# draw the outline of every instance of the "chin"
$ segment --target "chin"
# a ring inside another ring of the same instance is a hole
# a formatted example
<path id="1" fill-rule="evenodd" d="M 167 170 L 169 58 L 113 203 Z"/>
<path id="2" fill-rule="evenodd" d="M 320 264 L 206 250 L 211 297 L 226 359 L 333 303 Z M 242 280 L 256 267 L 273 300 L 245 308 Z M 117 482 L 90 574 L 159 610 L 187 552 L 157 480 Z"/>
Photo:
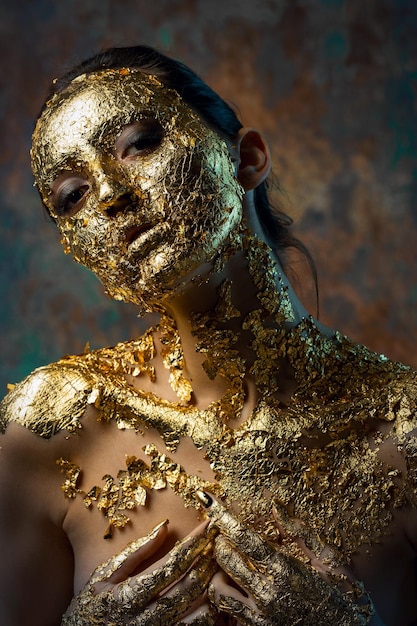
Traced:
<path id="1" fill-rule="evenodd" d="M 200 261 L 196 264 L 190 265 L 189 261 L 181 267 L 181 271 L 177 268 L 162 269 L 147 276 L 146 280 L 140 279 L 122 282 L 116 275 L 110 283 L 107 276 L 105 281 L 101 280 L 107 295 L 114 300 L 132 303 L 139 306 L 142 311 L 147 313 L 161 310 L 173 300 L 181 296 L 189 289 L 205 283 L 213 272 L 213 261 Z"/>

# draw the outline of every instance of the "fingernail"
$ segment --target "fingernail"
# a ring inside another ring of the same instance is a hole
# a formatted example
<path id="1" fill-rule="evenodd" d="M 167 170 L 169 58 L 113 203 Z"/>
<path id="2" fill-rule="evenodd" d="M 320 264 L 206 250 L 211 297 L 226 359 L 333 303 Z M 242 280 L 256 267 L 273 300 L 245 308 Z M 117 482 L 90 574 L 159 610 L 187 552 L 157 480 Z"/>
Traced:
<path id="1" fill-rule="evenodd" d="M 150 538 L 153 538 L 158 534 L 162 527 L 166 526 L 169 522 L 169 519 L 166 519 L 156 525 L 150 532 L 149 534 Z"/>
<path id="2" fill-rule="evenodd" d="M 197 491 L 196 492 L 196 497 L 205 508 L 209 508 L 212 506 L 213 502 L 213 498 L 206 492 L 199 490 Z"/>

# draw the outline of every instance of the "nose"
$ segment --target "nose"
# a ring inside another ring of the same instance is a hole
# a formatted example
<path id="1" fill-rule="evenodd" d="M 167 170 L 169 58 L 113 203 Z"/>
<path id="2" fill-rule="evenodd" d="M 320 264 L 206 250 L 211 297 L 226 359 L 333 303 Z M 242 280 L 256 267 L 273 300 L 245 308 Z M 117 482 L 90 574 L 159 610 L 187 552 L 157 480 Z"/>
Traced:
<path id="1" fill-rule="evenodd" d="M 101 210 L 108 216 L 112 217 L 123 211 L 128 205 L 132 203 L 132 197 L 122 186 L 112 181 L 111 183 L 107 178 L 100 180 L 98 196 Z"/>

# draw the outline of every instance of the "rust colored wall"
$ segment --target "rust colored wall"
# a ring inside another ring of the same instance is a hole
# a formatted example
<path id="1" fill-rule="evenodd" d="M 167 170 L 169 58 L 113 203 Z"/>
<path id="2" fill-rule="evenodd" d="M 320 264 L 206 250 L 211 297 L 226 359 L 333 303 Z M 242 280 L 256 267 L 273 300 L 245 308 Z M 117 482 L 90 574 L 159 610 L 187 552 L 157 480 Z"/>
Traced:
<path id="1" fill-rule="evenodd" d="M 1 123 L 0 179 L 1 227 L 0 231 L 2 350 L 0 388 L 19 379 L 35 367 L 68 352 L 80 352 L 88 339 L 94 348 L 131 336 L 142 328 L 130 306 L 107 301 L 95 279 L 62 254 L 55 228 L 45 219 L 31 181 L 28 156 L 32 123 L 51 78 L 102 47 L 143 43 L 157 46 L 184 61 L 201 73 L 216 90 L 239 107 L 244 123 L 262 129 L 271 143 L 275 169 L 286 194 L 277 198 L 296 219 L 297 231 L 312 252 L 319 270 L 322 320 L 391 357 L 417 366 L 417 267 L 416 263 L 417 137 L 416 108 L 417 56 L 417 4 L 412 0 L 244 0 L 240 2 L 220 0 L 135 0 L 18 0 L 8 0 L 0 5 Z"/>

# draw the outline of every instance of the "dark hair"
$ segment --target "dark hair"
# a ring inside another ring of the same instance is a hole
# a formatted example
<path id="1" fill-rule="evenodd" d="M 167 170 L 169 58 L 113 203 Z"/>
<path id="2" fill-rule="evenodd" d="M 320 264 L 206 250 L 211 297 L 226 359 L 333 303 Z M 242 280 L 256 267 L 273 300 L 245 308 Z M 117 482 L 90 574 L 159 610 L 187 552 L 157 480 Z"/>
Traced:
<path id="1" fill-rule="evenodd" d="M 188 105 L 198 113 L 213 129 L 232 140 L 243 126 L 233 109 L 193 71 L 183 63 L 167 56 L 150 46 L 108 48 L 75 66 L 53 82 L 46 102 L 55 94 L 65 90 L 74 78 L 80 75 L 107 69 L 136 68 L 144 73 L 156 76 L 166 87 L 174 89 Z M 310 254 L 303 244 L 293 236 L 290 230 L 292 219 L 282 211 L 271 206 L 267 193 L 271 183 L 267 181 L 255 188 L 254 193 L 255 206 L 259 220 L 269 243 L 276 251 L 282 263 L 282 253 L 289 247 L 295 248 L 303 254 L 309 263 L 317 289 L 316 269 Z"/>

